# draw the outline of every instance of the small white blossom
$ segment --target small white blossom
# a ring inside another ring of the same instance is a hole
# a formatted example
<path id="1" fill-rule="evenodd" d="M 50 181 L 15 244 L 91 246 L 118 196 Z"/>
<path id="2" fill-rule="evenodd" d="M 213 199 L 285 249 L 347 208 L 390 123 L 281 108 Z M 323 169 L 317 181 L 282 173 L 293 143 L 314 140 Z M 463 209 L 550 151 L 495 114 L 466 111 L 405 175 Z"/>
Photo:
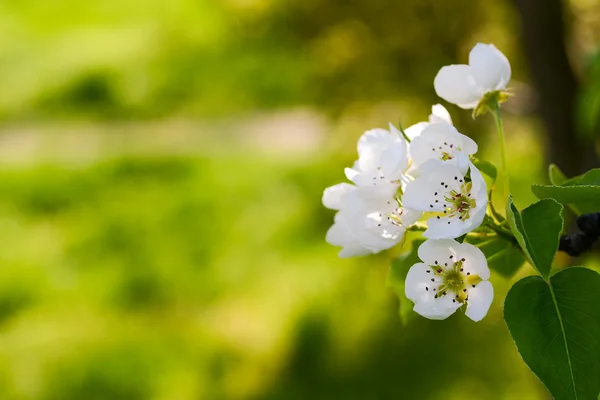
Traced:
<path id="1" fill-rule="evenodd" d="M 346 168 L 345 173 L 348 179 L 358 186 L 371 188 L 373 193 L 377 192 L 391 197 L 401 184 L 406 182 L 404 175 L 409 165 L 408 150 L 408 144 L 400 132 L 390 123 L 390 130 L 378 129 L 369 130 L 360 137 L 357 147 L 359 157 L 352 168 Z"/>
<path id="2" fill-rule="evenodd" d="M 429 319 L 445 319 L 454 313 L 457 309 L 466 304 L 466 316 L 475 321 L 479 321 L 487 314 L 493 299 L 493 287 L 489 281 L 490 273 L 485 256 L 478 248 L 470 244 L 462 243 L 450 239 L 426 240 L 418 249 L 418 254 L 422 262 L 414 265 L 409 270 L 405 283 L 405 291 L 406 297 L 415 303 L 414 311 Z"/>
<path id="3" fill-rule="evenodd" d="M 410 155 L 413 161 L 410 174 L 413 176 L 419 176 L 419 170 L 423 165 L 431 160 L 435 160 L 440 164 L 455 165 L 463 175 L 467 172 L 469 165 L 469 156 L 477 152 L 478 148 L 477 144 L 470 138 L 460 133 L 451 125 L 444 123 L 434 123 L 428 125 L 410 144 Z"/>
<path id="4" fill-rule="evenodd" d="M 478 43 L 469 53 L 469 65 L 452 65 L 442 67 L 434 79 L 434 87 L 438 96 L 451 103 L 455 104 L 464 109 L 471 109 L 476 108 L 486 93 L 503 92 L 511 78 L 511 68 L 508 59 L 494 45 Z"/>
<path id="5" fill-rule="evenodd" d="M 327 231 L 326 240 L 330 244 L 343 247 L 339 254 L 342 258 L 376 253 L 392 247 L 402 241 L 407 227 L 415 223 L 422 213 L 402 208 L 395 199 L 375 196 L 369 188 L 360 187 L 345 183 L 341 183 L 325 189 L 322 201 L 325 206 L 332 209 L 339 210 L 335 216 L 334 225 Z"/>
<path id="6" fill-rule="evenodd" d="M 448 111 L 443 105 L 439 104 L 432 105 L 432 112 L 429 116 L 428 122 L 419 122 L 411 126 L 404 130 L 404 132 L 411 141 L 421 134 L 422 131 L 428 126 L 433 123 L 437 123 L 439 124 L 444 123 L 449 125 L 453 125 L 451 117 Z"/>
<path id="7" fill-rule="evenodd" d="M 427 220 L 428 229 L 422 235 L 431 239 L 456 238 L 477 228 L 483 221 L 487 207 L 487 189 L 484 179 L 480 172 L 474 165 L 470 163 L 470 181 L 466 181 L 465 177 L 457 167 L 452 165 L 440 165 L 430 164 L 432 168 L 424 168 L 421 176 L 407 185 L 403 197 L 404 206 L 418 211 L 431 212 L 433 216 Z"/>

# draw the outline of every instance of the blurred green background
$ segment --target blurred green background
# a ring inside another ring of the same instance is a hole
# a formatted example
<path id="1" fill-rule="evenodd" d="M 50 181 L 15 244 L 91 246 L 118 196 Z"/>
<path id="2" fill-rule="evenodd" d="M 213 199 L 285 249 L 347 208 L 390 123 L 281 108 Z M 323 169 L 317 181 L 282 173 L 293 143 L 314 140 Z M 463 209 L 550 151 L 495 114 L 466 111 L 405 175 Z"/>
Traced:
<path id="1" fill-rule="evenodd" d="M 519 208 L 535 201 L 528 184 L 544 181 L 549 158 L 573 175 L 594 164 L 600 106 L 600 64 L 595 57 L 600 29 L 600 4 L 590 0 L 524 0 L 484 2 L 465 0 L 348 1 L 344 0 L 90 0 L 23 0 L 0 2 L 0 382 L 1 400 L 52 400 L 483 399 L 549 399 L 549 395 L 521 360 L 502 320 L 502 301 L 511 283 L 532 271 L 526 267 L 511 282 L 494 275 L 496 299 L 485 321 L 475 324 L 459 313 L 443 323 L 417 318 L 404 327 L 398 317 L 398 300 L 385 284 L 390 261 L 403 250 L 343 261 L 323 239 L 334 215 L 319 204 L 323 188 L 344 180 L 343 169 L 355 160 L 355 142 L 364 130 L 402 121 L 404 127 L 425 119 L 436 99 L 432 80 L 441 65 L 465 62 L 475 42 L 494 43 L 511 59 L 515 97 L 504 107 L 512 183 Z M 472 121 L 469 112 L 447 104 L 458 129 L 479 141 L 481 158 L 499 160 L 491 116 Z"/>

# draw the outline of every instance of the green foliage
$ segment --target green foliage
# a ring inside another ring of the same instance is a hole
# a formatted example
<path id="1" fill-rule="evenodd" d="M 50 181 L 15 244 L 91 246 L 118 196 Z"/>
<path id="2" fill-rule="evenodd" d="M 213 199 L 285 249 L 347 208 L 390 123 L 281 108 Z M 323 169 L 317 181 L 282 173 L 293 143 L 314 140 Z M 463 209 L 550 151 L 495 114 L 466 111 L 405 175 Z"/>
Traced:
<path id="1" fill-rule="evenodd" d="M 600 206 L 600 169 L 592 169 L 585 174 L 569 179 L 558 185 L 532 185 L 532 191 L 539 199 L 551 198 L 563 204 L 571 205 L 581 212 L 586 213 L 597 212 Z"/>
<path id="2" fill-rule="evenodd" d="M 564 270 L 552 276 L 547 282 L 539 277 L 527 277 L 515 284 L 506 297 L 504 312 L 504 317 L 513 338 L 525 362 L 546 386 L 556 400 L 597 400 L 600 389 L 600 309 L 600 276 L 597 272 L 579 267 Z"/>
<path id="3" fill-rule="evenodd" d="M 400 302 L 399 309 L 399 316 L 403 324 L 406 324 L 418 315 L 413 310 L 413 303 L 405 295 L 405 280 L 409 270 L 414 264 L 422 262 L 418 256 L 418 248 L 426 239 L 419 238 L 414 240 L 411 245 L 411 249 L 407 252 L 394 259 L 391 265 L 388 273 L 387 286 L 391 288 L 398 297 Z"/>
<path id="4" fill-rule="evenodd" d="M 548 171 L 549 179 L 552 185 L 562 185 L 568 179 L 564 173 L 560 170 L 558 166 L 554 164 L 550 164 L 548 168 Z"/>
<path id="5" fill-rule="evenodd" d="M 507 218 L 511 230 L 528 259 L 534 268 L 546 279 L 549 275 L 553 260 L 558 247 L 560 235 L 563 227 L 562 211 L 563 207 L 557 202 L 551 199 L 542 200 L 532 205 L 520 212 L 514 205 L 511 197 L 509 197 L 506 210 Z"/>
<path id="6" fill-rule="evenodd" d="M 506 278 L 510 278 L 518 271 L 525 261 L 522 251 L 515 243 L 501 237 L 484 237 L 472 236 L 467 238 L 467 242 L 475 245 L 483 252 L 487 259 L 489 268 L 498 273 Z"/>
<path id="7" fill-rule="evenodd" d="M 498 173 L 496 166 L 492 163 L 488 161 L 484 161 L 475 159 L 472 163 L 481 171 L 483 175 L 489 190 L 490 190 L 496 181 Z"/>

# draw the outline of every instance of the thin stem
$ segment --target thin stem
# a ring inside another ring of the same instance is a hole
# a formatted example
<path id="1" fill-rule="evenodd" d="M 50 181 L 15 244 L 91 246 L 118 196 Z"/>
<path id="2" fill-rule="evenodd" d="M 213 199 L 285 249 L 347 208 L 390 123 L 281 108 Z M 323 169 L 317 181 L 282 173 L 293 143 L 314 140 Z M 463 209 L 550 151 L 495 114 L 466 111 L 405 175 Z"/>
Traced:
<path id="1" fill-rule="evenodd" d="M 506 221 L 502 215 L 496 210 L 493 204 L 491 193 L 491 190 L 490 193 L 488 197 L 488 205 L 491 215 L 491 216 L 495 221 L 500 226 Z"/>
<path id="2" fill-rule="evenodd" d="M 509 181 L 508 176 L 509 176 L 507 164 L 506 160 L 506 156 L 504 138 L 503 126 L 500 108 L 498 101 L 494 101 L 494 115 L 496 123 L 498 138 L 501 154 L 501 165 L 502 173 L 504 180 L 504 196 L 507 200 L 510 192 Z"/>
<path id="3" fill-rule="evenodd" d="M 490 216 L 486 215 L 484 219 L 484 226 L 491 229 L 492 230 L 498 234 L 496 235 L 503 237 L 503 238 L 512 242 L 517 243 L 517 242 L 514 236 L 511 231 L 501 226 L 496 224 L 495 222 Z"/>

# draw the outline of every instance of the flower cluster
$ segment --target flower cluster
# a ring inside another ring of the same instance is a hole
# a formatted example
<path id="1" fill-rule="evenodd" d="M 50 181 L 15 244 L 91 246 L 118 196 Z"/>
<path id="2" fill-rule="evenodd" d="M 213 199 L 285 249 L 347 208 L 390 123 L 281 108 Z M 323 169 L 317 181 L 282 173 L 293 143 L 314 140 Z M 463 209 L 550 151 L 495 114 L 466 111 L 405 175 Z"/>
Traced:
<path id="1" fill-rule="evenodd" d="M 367 131 L 359 138 L 357 147 L 358 157 L 353 166 L 344 170 L 349 183 L 341 183 L 325 189 L 322 200 L 326 207 L 337 210 L 333 226 L 327 231 L 327 243 L 342 247 L 339 257 L 348 257 L 377 253 L 403 242 L 406 231 L 412 227 L 424 231 L 423 236 L 428 239 L 417 250 L 422 262 L 411 266 L 406 279 L 406 296 L 415 303 L 414 311 L 430 319 L 445 319 L 462 306 L 466 304 L 466 315 L 477 322 L 487 314 L 493 298 L 493 286 L 487 281 L 490 275 L 485 256 L 476 246 L 454 240 L 478 228 L 485 219 L 488 202 L 488 189 L 481 173 L 472 162 L 472 157 L 478 150 L 477 144 L 454 127 L 448 111 L 441 105 L 433 105 L 429 121 L 418 123 L 401 132 L 390 123 L 389 129 L 375 129 Z M 463 108 L 472 108 L 481 113 L 506 98 L 506 86 L 510 78 L 510 66 L 505 56 L 492 45 L 477 44 L 471 52 L 468 65 L 454 65 L 443 67 L 435 78 L 434 86 L 440 97 Z M 425 220 L 426 226 L 419 224 L 419 220 Z"/>

